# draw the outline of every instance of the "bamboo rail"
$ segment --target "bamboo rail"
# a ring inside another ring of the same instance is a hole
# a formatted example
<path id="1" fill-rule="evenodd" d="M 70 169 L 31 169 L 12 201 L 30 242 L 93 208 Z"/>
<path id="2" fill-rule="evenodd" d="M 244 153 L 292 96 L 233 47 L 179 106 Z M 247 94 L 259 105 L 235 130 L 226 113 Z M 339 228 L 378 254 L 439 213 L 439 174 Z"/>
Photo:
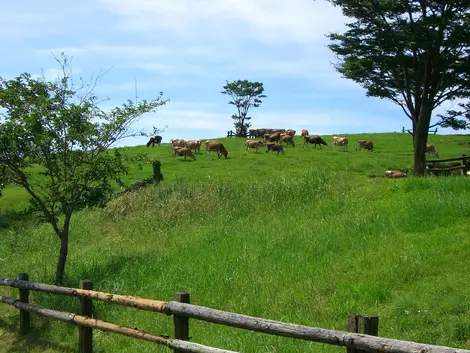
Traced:
<path id="1" fill-rule="evenodd" d="M 113 324 L 108 322 L 87 317 L 71 313 L 48 309 L 24 303 L 6 296 L 0 296 L 0 302 L 14 306 L 19 309 L 34 313 L 60 321 L 73 323 L 78 326 L 87 327 L 104 331 L 121 334 L 130 337 L 143 340 L 157 344 L 166 346 L 172 349 L 177 349 L 184 352 L 203 353 L 239 353 L 234 351 L 224 350 L 190 342 L 147 333 L 141 330 L 133 329 L 125 326 Z"/>
<path id="2" fill-rule="evenodd" d="M 0 286 L 9 286 L 15 288 L 38 291 L 43 292 L 57 294 L 80 297 L 85 297 L 100 301 L 108 302 L 128 307 L 132 307 L 143 310 L 164 313 L 167 302 L 136 297 L 134 296 L 128 296 L 83 289 L 64 287 L 39 283 L 36 283 L 23 280 L 4 278 L 0 278 Z"/>
<path id="3" fill-rule="evenodd" d="M 318 328 L 288 323 L 243 315 L 175 301 L 168 302 L 146 299 L 130 296 L 117 295 L 109 293 L 28 282 L 23 280 L 9 279 L 0 279 L 0 284 L 21 289 L 35 290 L 52 293 L 91 298 L 120 305 L 182 317 L 191 318 L 228 326 L 275 335 L 311 341 L 333 345 L 369 352 L 396 353 L 470 353 L 470 350 L 460 349 L 378 337 L 364 334 Z M 37 312 L 42 315 L 57 311 L 32 306 L 6 297 L 0 297 L 0 302 L 11 304 L 22 310 Z M 184 351 L 184 348 L 172 346 L 177 350 Z M 83 321 L 80 317 L 76 319 L 82 323 L 91 321 Z M 90 327 L 106 330 L 100 326 L 95 326 Z M 67 320 L 62 321 L 74 321 L 67 316 Z M 188 345 L 188 341 L 176 340 L 183 342 Z M 230 352 L 228 351 L 209 351 L 213 352 Z M 40 308 L 29 310 L 23 308 Z M 204 352 L 195 350 L 190 352 Z M 65 313 L 69 315 L 78 315 Z"/>

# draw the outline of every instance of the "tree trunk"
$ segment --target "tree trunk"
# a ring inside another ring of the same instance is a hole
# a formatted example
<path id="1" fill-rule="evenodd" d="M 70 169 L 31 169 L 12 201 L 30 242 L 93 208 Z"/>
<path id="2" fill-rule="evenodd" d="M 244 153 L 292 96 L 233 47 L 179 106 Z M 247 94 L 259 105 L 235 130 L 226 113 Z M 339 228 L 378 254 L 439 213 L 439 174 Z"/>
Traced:
<path id="1" fill-rule="evenodd" d="M 413 133 L 414 155 L 414 169 L 413 176 L 424 176 L 426 171 L 426 157 L 425 153 L 428 136 L 428 132 L 431 118 L 432 110 L 429 103 L 423 104 L 420 111 L 418 122 L 413 124 L 414 129 Z"/>
<path id="2" fill-rule="evenodd" d="M 65 266 L 67 258 L 68 252 L 68 245 L 69 235 L 70 223 L 71 213 L 66 213 L 64 223 L 64 228 L 59 236 L 60 240 L 60 248 L 58 260 L 56 270 L 55 280 L 55 284 L 61 284 L 63 281 L 65 270 Z"/>
<path id="3" fill-rule="evenodd" d="M 240 124 L 238 128 L 237 135 L 237 137 L 244 137 L 244 125 L 245 120 L 244 118 L 240 118 L 239 123 L 240 121 Z"/>

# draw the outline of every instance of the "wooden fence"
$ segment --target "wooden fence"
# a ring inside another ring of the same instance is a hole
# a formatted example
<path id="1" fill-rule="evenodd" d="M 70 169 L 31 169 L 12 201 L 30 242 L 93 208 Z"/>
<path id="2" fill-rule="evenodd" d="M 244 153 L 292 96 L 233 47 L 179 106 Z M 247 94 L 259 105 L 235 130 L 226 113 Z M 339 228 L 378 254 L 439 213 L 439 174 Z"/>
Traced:
<path id="1" fill-rule="evenodd" d="M 76 324 L 79 328 L 79 353 L 92 353 L 93 329 L 111 332 L 166 346 L 176 352 L 213 353 L 238 353 L 233 351 L 225 350 L 189 342 L 189 318 L 269 334 L 345 347 L 348 353 L 371 352 L 398 353 L 470 353 L 470 350 L 466 350 L 377 337 L 378 331 L 378 318 L 360 315 L 350 315 L 348 319 L 348 327 L 351 332 L 332 330 L 287 323 L 222 311 L 190 304 L 190 297 L 188 293 L 175 293 L 175 301 L 161 301 L 94 291 L 91 281 L 86 280 L 80 281 L 80 288 L 72 288 L 29 282 L 28 274 L 22 273 L 18 279 L 0 278 L 0 285 L 19 289 L 19 300 L 0 295 L 0 302 L 14 306 L 20 310 L 20 334 L 27 334 L 30 330 L 30 312 L 57 320 Z M 144 331 L 110 323 L 93 318 L 92 300 L 96 300 L 173 316 L 175 338 L 151 334 Z M 29 304 L 29 294 L 30 290 L 58 294 L 80 297 L 80 309 L 78 314 L 57 311 Z"/>
<path id="2" fill-rule="evenodd" d="M 447 175 L 454 171 L 460 171 L 461 174 L 465 176 L 469 175 L 470 167 L 470 156 L 463 155 L 460 157 L 446 159 L 428 160 L 427 159 L 426 164 L 427 170 L 430 174 L 435 175 Z M 446 164 L 442 165 L 446 162 L 453 162 L 455 163 Z"/>
<path id="3" fill-rule="evenodd" d="M 405 129 L 405 127 L 402 127 L 402 133 L 408 132 L 407 133 L 411 134 L 413 133 L 412 129 Z M 438 130 L 437 126 L 434 130 L 428 130 L 428 133 L 437 134 Z"/>

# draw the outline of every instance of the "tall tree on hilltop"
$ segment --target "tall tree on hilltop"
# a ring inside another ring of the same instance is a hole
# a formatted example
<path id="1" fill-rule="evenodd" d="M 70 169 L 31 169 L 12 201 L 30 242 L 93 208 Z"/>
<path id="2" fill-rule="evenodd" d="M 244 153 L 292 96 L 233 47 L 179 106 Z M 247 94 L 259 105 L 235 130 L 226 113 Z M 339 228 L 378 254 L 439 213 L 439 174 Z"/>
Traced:
<path id="1" fill-rule="evenodd" d="M 234 124 L 237 137 L 246 137 L 247 133 L 247 129 L 252 125 L 248 121 L 252 118 L 247 116 L 248 110 L 252 107 L 259 107 L 262 102 L 262 98 L 266 98 L 266 95 L 263 94 L 264 90 L 263 83 L 257 82 L 253 82 L 246 80 L 239 80 L 231 82 L 226 81 L 226 85 L 223 86 L 224 90 L 220 93 L 228 95 L 233 99 L 228 103 L 236 106 L 239 115 L 232 115 L 232 118 L 235 120 Z"/>
<path id="2" fill-rule="evenodd" d="M 162 93 L 152 101 L 128 102 L 107 112 L 100 109 L 98 98 L 92 93 L 94 85 L 74 86 L 68 58 L 64 55 L 62 60 L 57 59 L 62 69 L 62 73 L 55 82 L 47 81 L 43 78 L 34 78 L 29 74 L 25 73 L 11 80 L 0 79 L 0 107 L 4 109 L 0 114 L 0 190 L 9 184 L 15 184 L 27 191 L 31 198 L 32 205 L 43 214 L 46 221 L 50 223 L 60 242 L 60 247 L 56 270 L 55 283 L 61 283 L 64 277 L 68 248 L 70 223 L 73 212 L 108 192 L 110 188 L 110 180 L 122 185 L 121 177 L 128 171 L 127 163 L 130 159 L 125 156 L 122 148 L 109 149 L 117 142 L 126 137 L 146 134 L 130 132 L 130 127 L 142 114 L 154 111 L 168 101 L 162 99 Z"/>
<path id="3" fill-rule="evenodd" d="M 425 171 L 425 149 L 433 110 L 445 101 L 457 99 L 466 99 L 470 97 L 470 51 L 470 1 L 457 0 L 453 1 L 431 0 L 327 0 L 335 6 L 341 7 L 343 14 L 356 21 L 347 24 L 348 29 L 344 34 L 332 33 L 326 35 L 334 42 L 328 46 L 340 58 L 336 68 L 343 76 L 356 82 L 366 89 L 368 96 L 385 98 L 400 106 L 406 115 L 411 119 L 414 151 L 414 175 L 423 176 Z M 436 124 L 446 127 L 463 128 L 468 126 L 465 120 L 457 119 L 464 113 L 451 111 Z"/>

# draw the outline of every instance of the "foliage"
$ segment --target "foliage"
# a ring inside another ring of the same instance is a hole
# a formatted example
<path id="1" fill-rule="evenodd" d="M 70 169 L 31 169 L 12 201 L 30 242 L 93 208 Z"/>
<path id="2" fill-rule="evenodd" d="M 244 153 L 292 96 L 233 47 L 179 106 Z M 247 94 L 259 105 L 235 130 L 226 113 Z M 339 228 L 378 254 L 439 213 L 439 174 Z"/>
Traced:
<path id="1" fill-rule="evenodd" d="M 259 82 L 253 82 L 246 80 L 239 80 L 231 82 L 226 81 L 226 85 L 223 86 L 224 90 L 220 93 L 228 95 L 233 99 L 228 103 L 236 106 L 238 114 L 231 117 L 235 120 L 234 124 L 238 137 L 246 137 L 247 133 L 247 129 L 252 125 L 248 122 L 252 118 L 246 115 L 251 107 L 259 107 L 262 102 L 262 99 L 267 97 L 263 94 L 264 90 L 263 83 Z"/>
<path id="2" fill-rule="evenodd" d="M 450 127 L 456 130 L 463 130 L 470 129 L 470 103 L 459 103 L 458 106 L 462 109 L 456 110 L 451 109 L 447 111 L 445 115 L 438 115 L 442 119 L 440 125 L 443 127 Z"/>
<path id="3" fill-rule="evenodd" d="M 412 122 L 415 148 L 415 168 L 418 175 L 423 173 L 424 151 L 433 110 L 445 101 L 457 99 L 466 99 L 470 97 L 470 82 L 469 78 L 470 66 L 470 25 L 469 18 L 470 2 L 464 0 L 449 2 L 436 0 L 423 2 L 416 0 L 361 1 L 357 0 L 328 0 L 341 8 L 344 15 L 355 20 L 347 25 L 348 29 L 344 34 L 332 33 L 327 36 L 334 42 L 328 46 L 340 59 L 335 68 L 346 77 L 362 85 L 369 96 L 387 99 L 399 105 Z M 450 114 L 435 125 L 450 126 L 458 128 L 463 126 L 455 115 Z"/>
<path id="4" fill-rule="evenodd" d="M 63 276 L 66 256 L 70 219 L 74 211 L 88 205 L 96 205 L 101 203 L 110 189 L 111 180 L 122 185 L 122 176 L 126 174 L 128 159 L 121 148 L 108 149 L 123 138 L 145 133 L 132 133 L 130 127 L 142 114 L 154 111 L 168 101 L 162 99 L 162 94 L 150 101 L 128 102 L 107 112 L 99 107 L 100 102 L 93 92 L 94 85 L 82 85 L 77 88 L 74 84 L 68 58 L 64 54 L 62 59 L 58 61 L 62 69 L 61 76 L 54 82 L 47 81 L 43 78 L 35 78 L 26 72 L 11 80 L 0 79 L 0 107 L 5 108 L 1 113 L 2 121 L 0 127 L 0 165 L 1 188 L 12 183 L 24 188 L 29 195 L 35 208 L 41 211 L 61 241 L 61 248 L 56 276 L 56 281 L 60 282 Z M 39 165 L 41 178 L 30 171 Z M 134 161 L 144 161 L 144 155 L 134 157 Z"/>

